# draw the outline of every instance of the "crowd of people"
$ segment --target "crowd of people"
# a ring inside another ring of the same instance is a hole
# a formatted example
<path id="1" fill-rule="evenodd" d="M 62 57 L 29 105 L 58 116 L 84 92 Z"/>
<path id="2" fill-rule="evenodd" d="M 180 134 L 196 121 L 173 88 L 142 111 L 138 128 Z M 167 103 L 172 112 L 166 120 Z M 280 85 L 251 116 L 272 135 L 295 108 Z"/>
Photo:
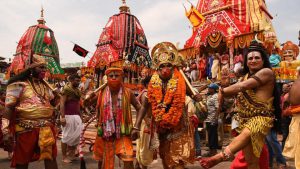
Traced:
<path id="1" fill-rule="evenodd" d="M 70 75 L 66 84 L 58 84 L 55 89 L 45 80 L 46 66 L 46 60 L 38 55 L 34 55 L 31 61 L 21 73 L 9 79 L 6 90 L 1 90 L 0 101 L 1 121 L 0 145 L 8 154 L 12 167 L 19 169 L 26 169 L 31 161 L 44 160 L 46 169 L 57 169 L 57 135 L 60 127 L 62 135 L 61 141 L 62 159 L 64 163 L 71 163 L 76 156 L 81 134 L 83 128 L 82 111 L 86 103 L 94 104 L 96 108 L 96 125 L 97 131 L 93 148 L 93 158 L 98 162 L 98 169 L 113 169 L 116 156 L 122 161 L 125 169 L 146 169 L 159 155 L 164 169 L 184 169 L 187 164 L 197 162 L 204 168 L 210 168 L 224 161 L 232 160 L 231 168 L 267 169 L 273 167 L 273 158 L 276 157 L 276 161 L 279 168 L 284 169 L 287 165 L 285 157 L 294 158 L 296 168 L 300 168 L 299 130 L 300 94 L 297 89 L 300 84 L 299 78 L 293 83 L 284 83 L 280 91 L 270 64 L 269 57 L 261 43 L 252 41 L 243 59 L 243 65 L 239 64 L 239 80 L 235 83 L 218 83 L 218 75 L 219 63 L 225 70 L 228 59 L 227 55 L 212 54 L 211 65 L 211 83 L 207 85 L 207 93 L 203 94 L 202 89 L 195 89 L 189 84 L 205 72 L 191 72 L 190 77 L 186 78 L 180 68 L 185 67 L 178 61 L 180 56 L 175 46 L 168 42 L 162 42 L 153 47 L 152 54 L 153 64 L 156 71 L 142 70 L 141 77 L 144 88 L 137 98 L 133 92 L 123 84 L 124 73 L 122 68 L 112 63 L 107 68 L 105 72 L 107 82 L 88 97 L 84 97 L 80 87 L 81 77 L 77 74 Z M 232 116 L 232 130 L 235 136 L 228 145 L 223 147 L 224 133 L 224 120 Z M 207 135 L 209 151 L 201 155 L 200 139 L 198 129 L 200 120 L 204 125 Z M 277 132 L 283 132 L 282 146 L 277 139 Z M 133 120 L 132 105 L 136 111 L 136 119 Z M 191 69 L 195 71 L 196 62 L 191 62 Z M 59 123 L 56 122 L 56 112 L 59 112 Z M 133 146 L 135 139 L 137 144 L 135 154 Z M 200 58 L 198 67 L 203 65 Z"/>

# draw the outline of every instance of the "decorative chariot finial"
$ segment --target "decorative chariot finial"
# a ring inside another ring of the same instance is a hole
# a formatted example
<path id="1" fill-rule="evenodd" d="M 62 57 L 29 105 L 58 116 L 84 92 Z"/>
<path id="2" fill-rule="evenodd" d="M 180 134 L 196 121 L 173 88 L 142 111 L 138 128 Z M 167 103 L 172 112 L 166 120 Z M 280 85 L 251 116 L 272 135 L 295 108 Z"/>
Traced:
<path id="1" fill-rule="evenodd" d="M 38 23 L 41 24 L 45 24 L 46 22 L 44 19 L 44 10 L 42 5 L 41 10 L 41 17 L 42 18 L 38 19 Z"/>
<path id="2" fill-rule="evenodd" d="M 130 9 L 129 8 L 126 4 L 126 0 L 122 0 L 122 5 L 120 8 L 119 6 L 120 12 L 129 13 L 130 13 Z"/>

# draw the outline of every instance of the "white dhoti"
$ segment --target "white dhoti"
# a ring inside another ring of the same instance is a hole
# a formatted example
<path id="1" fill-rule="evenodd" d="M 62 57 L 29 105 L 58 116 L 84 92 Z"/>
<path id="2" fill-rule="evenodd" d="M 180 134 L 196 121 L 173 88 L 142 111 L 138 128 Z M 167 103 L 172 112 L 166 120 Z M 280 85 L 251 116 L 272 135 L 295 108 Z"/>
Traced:
<path id="1" fill-rule="evenodd" d="M 300 114 L 297 114 L 293 115 L 289 128 L 289 134 L 286 140 L 283 152 L 281 153 L 285 156 L 289 158 L 294 158 L 295 160 L 295 166 L 297 169 L 300 168 L 300 133 Z"/>
<path id="2" fill-rule="evenodd" d="M 147 127 L 144 121 L 143 120 L 141 127 L 140 137 L 136 142 L 136 158 L 138 162 L 144 166 L 147 166 L 151 164 L 153 160 L 153 152 L 150 148 L 150 143 L 151 137 L 150 130 L 147 130 L 150 132 L 144 132 Z"/>
<path id="3" fill-rule="evenodd" d="M 65 127 L 62 127 L 62 139 L 61 141 L 69 146 L 75 146 L 79 144 L 81 131 L 82 131 L 83 127 L 82 121 L 79 115 L 65 115 L 66 123 Z"/>

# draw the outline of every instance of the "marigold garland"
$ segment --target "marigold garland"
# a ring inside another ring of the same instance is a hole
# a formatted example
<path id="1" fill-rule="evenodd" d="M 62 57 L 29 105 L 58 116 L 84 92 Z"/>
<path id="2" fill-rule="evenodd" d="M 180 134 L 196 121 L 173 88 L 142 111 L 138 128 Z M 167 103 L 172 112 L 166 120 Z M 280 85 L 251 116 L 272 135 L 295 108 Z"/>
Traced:
<path id="1" fill-rule="evenodd" d="M 152 114 L 156 123 L 158 127 L 170 129 L 177 125 L 181 118 L 185 103 L 186 90 L 185 81 L 180 72 L 175 68 L 172 78 L 168 82 L 166 92 L 164 97 L 162 91 L 162 81 L 157 73 L 154 73 L 149 84 L 148 89 L 148 99 L 151 104 L 152 108 Z M 166 107 L 170 107 L 167 112 L 166 111 Z"/>

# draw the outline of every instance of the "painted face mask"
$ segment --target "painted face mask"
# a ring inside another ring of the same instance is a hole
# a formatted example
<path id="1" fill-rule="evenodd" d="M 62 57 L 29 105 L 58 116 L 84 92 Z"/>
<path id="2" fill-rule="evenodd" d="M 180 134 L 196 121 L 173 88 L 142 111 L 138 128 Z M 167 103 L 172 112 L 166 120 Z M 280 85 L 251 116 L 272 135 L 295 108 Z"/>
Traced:
<path id="1" fill-rule="evenodd" d="M 111 90 L 119 90 L 122 84 L 122 74 L 119 72 L 112 72 L 108 74 L 107 77 L 108 85 Z"/>
<path id="2" fill-rule="evenodd" d="M 38 79 L 44 79 L 46 75 L 46 72 L 44 71 L 40 72 L 38 75 Z"/>
<path id="3" fill-rule="evenodd" d="M 172 74 L 172 65 L 170 64 L 164 64 L 160 65 L 159 69 L 161 76 L 162 79 L 170 79 L 170 78 Z"/>

